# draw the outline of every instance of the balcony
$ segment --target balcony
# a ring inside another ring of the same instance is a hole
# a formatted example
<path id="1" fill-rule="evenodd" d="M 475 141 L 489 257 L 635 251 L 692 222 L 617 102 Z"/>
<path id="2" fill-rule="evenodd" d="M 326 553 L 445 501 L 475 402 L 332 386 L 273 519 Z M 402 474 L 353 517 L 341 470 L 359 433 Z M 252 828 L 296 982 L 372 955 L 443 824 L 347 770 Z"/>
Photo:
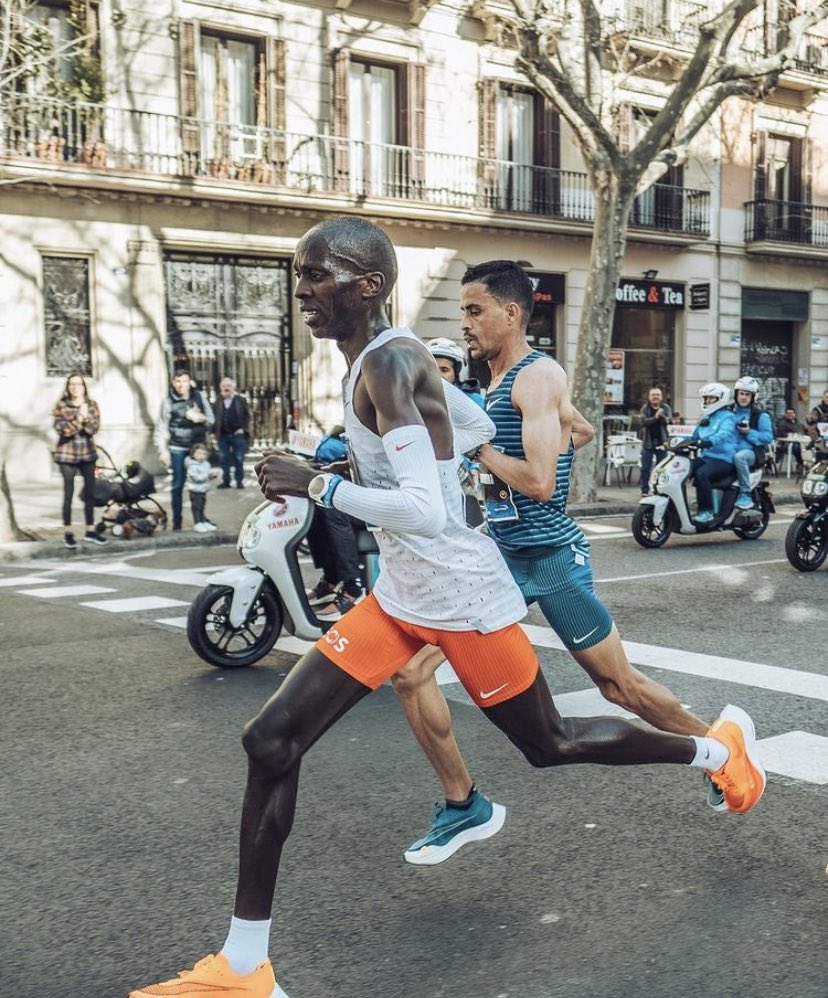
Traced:
<path id="1" fill-rule="evenodd" d="M 71 183 L 77 170 L 77 184 L 97 183 L 123 190 L 187 194 L 197 188 L 198 196 L 243 197 L 250 201 L 299 201 L 307 206 L 308 196 L 375 203 L 392 215 L 404 208 L 441 214 L 448 221 L 484 224 L 499 216 L 523 216 L 524 223 L 549 229 L 549 222 L 559 222 L 558 231 L 589 231 L 594 217 L 593 196 L 585 173 L 415 149 L 397 145 L 377 145 L 317 134 L 300 134 L 187 119 L 176 116 L 80 104 L 66 105 L 41 98 L 19 97 L 0 102 L 0 160 L 19 175 L 29 168 L 33 179 L 45 173 L 52 182 Z M 692 242 L 709 235 L 710 196 L 707 191 L 655 184 L 637 198 L 630 219 L 631 228 L 664 234 L 662 238 Z"/>
<path id="2" fill-rule="evenodd" d="M 750 251 L 781 255 L 814 256 L 824 258 L 828 249 L 828 206 L 817 206 L 810 204 L 769 199 L 746 202 L 746 226 L 745 239 Z"/>
<path id="3" fill-rule="evenodd" d="M 819 93 L 828 90 L 828 38 L 813 32 L 805 32 L 793 58 L 786 67 L 779 80 L 778 87 L 796 94 L 804 107 Z M 743 50 L 746 57 L 752 59 L 764 58 L 775 53 L 777 49 L 777 32 L 774 26 L 755 26 L 746 33 Z"/>
<path id="4" fill-rule="evenodd" d="M 621 6 L 616 21 L 617 30 L 656 47 L 666 45 L 687 51 L 695 48 L 698 42 L 698 25 L 714 14 L 707 5 L 686 0 L 625 0 Z"/>

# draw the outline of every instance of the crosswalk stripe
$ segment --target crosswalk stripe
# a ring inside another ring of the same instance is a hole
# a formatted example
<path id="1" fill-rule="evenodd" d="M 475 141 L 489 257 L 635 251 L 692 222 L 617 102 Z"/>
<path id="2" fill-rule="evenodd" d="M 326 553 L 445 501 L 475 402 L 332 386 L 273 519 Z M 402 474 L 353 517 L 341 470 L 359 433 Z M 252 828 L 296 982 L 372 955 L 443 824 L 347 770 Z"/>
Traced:
<path id="1" fill-rule="evenodd" d="M 52 577 L 43 575 L 23 575 L 19 576 L 0 578 L 0 587 L 9 588 L 19 586 L 44 585 L 53 582 Z"/>
<path id="2" fill-rule="evenodd" d="M 70 585 L 66 586 L 55 586 L 24 590 L 20 590 L 20 594 L 45 598 L 50 598 L 69 597 L 99 594 L 117 592 L 117 589 L 91 585 Z"/>
<path id="3" fill-rule="evenodd" d="M 759 754 L 763 764 L 768 771 L 781 775 L 820 785 L 828 785 L 828 738 L 804 731 L 796 730 L 757 741 Z"/>
<path id="4" fill-rule="evenodd" d="M 184 606 L 189 604 L 185 601 L 154 596 L 83 602 L 79 605 L 114 613 L 137 612 L 159 609 L 176 606 Z"/>

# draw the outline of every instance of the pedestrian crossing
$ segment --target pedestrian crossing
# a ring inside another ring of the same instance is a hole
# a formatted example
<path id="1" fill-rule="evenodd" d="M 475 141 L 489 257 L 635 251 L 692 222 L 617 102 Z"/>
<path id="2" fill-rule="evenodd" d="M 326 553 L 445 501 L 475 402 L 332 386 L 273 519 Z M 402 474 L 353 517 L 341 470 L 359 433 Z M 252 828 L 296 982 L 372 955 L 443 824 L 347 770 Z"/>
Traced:
<path id="1" fill-rule="evenodd" d="M 178 630 L 185 630 L 191 595 L 203 587 L 211 575 L 226 565 L 170 570 L 143 568 L 127 562 L 72 561 L 71 565 L 50 562 L 45 570 L 35 574 L 5 566 L 0 569 L 0 588 L 34 599 L 75 601 L 79 607 L 121 615 L 130 614 L 154 624 Z M 625 641 L 627 656 L 635 666 L 659 669 L 828 703 L 828 678 L 815 673 Z M 811 732 L 796 729 L 760 740 L 759 748 L 768 772 L 787 779 L 821 786 L 828 785 L 828 738 Z M 635 716 L 605 700 L 594 686 L 584 689 L 555 695 L 560 713 L 569 716 L 592 716 L 600 714 L 629 718 Z M 472 703 L 448 662 L 441 664 L 436 676 L 447 697 L 456 702 Z M 524 623 L 524 629 L 535 648 L 566 650 L 551 628 Z M 312 647 L 312 643 L 283 633 L 273 651 L 299 656 Z M 180 590 L 181 598 L 153 593 L 127 596 L 124 591 L 145 583 L 160 583 Z M 85 581 L 61 584 L 67 575 L 107 576 L 108 586 Z M 178 611 L 160 615 L 160 611 Z"/>

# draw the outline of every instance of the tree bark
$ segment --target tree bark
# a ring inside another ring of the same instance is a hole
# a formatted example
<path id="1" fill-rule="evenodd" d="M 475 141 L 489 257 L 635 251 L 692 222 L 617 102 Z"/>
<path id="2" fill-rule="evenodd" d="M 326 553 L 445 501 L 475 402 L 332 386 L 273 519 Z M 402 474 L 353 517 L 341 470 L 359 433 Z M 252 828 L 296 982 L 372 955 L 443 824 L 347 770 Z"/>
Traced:
<path id="1" fill-rule="evenodd" d="M 591 501 L 595 499 L 598 470 L 603 452 L 602 423 L 607 354 L 610 344 L 617 289 L 624 255 L 628 219 L 635 192 L 635 183 L 620 178 L 612 168 L 592 169 L 594 199 L 594 226 L 587 281 L 582 309 L 571 389 L 574 404 L 596 429 L 595 443 L 581 451 L 573 469 L 571 492 L 573 501 Z"/>
<path id="2" fill-rule="evenodd" d="M 0 543 L 4 543 L 29 540 L 34 540 L 33 536 L 19 527 L 16 520 L 12 498 L 6 473 L 5 461 L 0 459 Z"/>

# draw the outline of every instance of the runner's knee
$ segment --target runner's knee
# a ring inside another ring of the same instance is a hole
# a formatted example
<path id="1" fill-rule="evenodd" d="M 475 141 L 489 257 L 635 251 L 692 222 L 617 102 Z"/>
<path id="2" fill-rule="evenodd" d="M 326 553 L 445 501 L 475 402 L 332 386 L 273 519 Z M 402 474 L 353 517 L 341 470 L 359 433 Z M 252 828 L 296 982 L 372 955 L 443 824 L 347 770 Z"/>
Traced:
<path id="1" fill-rule="evenodd" d="M 286 774 L 299 760 L 300 755 L 294 740 L 288 736 L 286 731 L 274 726 L 271 722 L 266 725 L 260 716 L 246 723 L 242 732 L 242 744 L 250 762 L 266 770 L 272 778 L 277 779 Z"/>

